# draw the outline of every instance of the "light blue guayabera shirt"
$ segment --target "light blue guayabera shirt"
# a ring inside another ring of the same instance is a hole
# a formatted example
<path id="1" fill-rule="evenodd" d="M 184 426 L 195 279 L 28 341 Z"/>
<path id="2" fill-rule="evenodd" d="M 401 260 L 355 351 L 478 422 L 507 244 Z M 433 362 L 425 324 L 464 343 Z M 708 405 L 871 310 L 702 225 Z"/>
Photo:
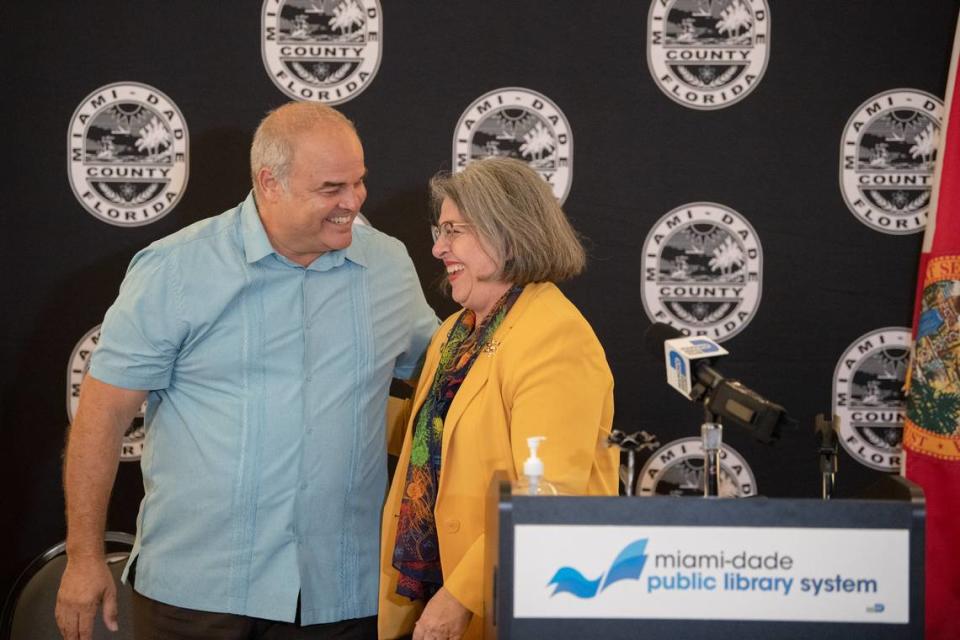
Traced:
<path id="1" fill-rule="evenodd" d="M 277 254 L 268 241 L 251 194 L 240 206 L 153 243 L 134 257 L 115 302 L 106 315 L 89 374 L 102 381 L 122 388 L 150 390 L 142 465 L 145 493 L 138 518 L 136 589 L 148 597 L 182 607 L 293 622 L 299 591 L 303 625 L 375 615 L 377 607 L 380 514 L 387 481 L 385 459 L 385 408 L 391 377 L 411 378 L 439 321 L 425 300 L 411 260 L 400 242 L 369 227 L 356 226 L 350 247 L 324 254 L 305 269 Z"/>

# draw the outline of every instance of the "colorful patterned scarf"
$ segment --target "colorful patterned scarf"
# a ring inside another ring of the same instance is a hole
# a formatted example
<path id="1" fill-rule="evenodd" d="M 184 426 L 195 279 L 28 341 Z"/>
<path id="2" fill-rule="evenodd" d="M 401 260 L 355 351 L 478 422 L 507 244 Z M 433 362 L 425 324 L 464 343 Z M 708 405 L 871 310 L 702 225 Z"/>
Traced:
<path id="1" fill-rule="evenodd" d="M 392 564 L 400 573 L 396 592 L 415 600 L 428 600 L 443 584 L 434 509 L 436 501 L 441 462 L 441 450 L 444 421 L 452 401 L 478 355 L 487 344 L 522 291 L 522 285 L 510 289 L 498 302 L 482 324 L 474 331 L 476 317 L 473 311 L 465 309 L 459 316 L 441 349 L 439 363 L 430 391 L 419 411 L 415 422 L 412 446 L 400 512 Z"/>

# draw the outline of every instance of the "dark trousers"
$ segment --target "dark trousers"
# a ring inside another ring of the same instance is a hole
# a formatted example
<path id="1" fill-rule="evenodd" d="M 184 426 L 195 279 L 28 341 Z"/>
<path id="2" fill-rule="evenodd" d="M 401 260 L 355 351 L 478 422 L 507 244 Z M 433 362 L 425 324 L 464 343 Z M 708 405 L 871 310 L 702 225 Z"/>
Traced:
<path id="1" fill-rule="evenodd" d="M 199 611 L 173 606 L 147 598 L 133 590 L 133 609 L 134 637 L 138 640 L 377 640 L 377 616 L 328 623 L 301 626 L 299 622 L 299 611 L 296 622 L 291 623 L 279 622 L 240 615 Z"/>

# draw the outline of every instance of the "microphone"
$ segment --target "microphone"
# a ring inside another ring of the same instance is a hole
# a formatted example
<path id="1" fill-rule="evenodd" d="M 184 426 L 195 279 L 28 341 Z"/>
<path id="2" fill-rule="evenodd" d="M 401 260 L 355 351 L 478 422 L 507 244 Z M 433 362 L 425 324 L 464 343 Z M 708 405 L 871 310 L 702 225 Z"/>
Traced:
<path id="1" fill-rule="evenodd" d="M 653 323 L 645 333 L 645 346 L 656 359 L 665 358 L 668 384 L 690 400 L 697 402 L 702 400 L 707 411 L 729 423 L 737 424 L 751 431 L 758 440 L 765 443 L 772 443 L 779 439 L 781 426 L 795 424 L 787 415 L 783 407 L 767 400 L 738 381 L 727 379 L 712 367 L 715 360 L 730 353 L 704 336 L 686 337 L 676 328 L 664 323 Z"/>
<path id="2" fill-rule="evenodd" d="M 663 323 L 655 323 L 648 329 L 645 338 L 647 348 L 655 357 L 659 357 L 657 351 L 662 351 L 666 360 L 668 384 L 690 400 L 698 401 L 706 389 L 712 388 L 723 377 L 711 367 L 715 361 L 729 352 L 711 340 L 701 337 L 687 337 L 675 328 Z"/>

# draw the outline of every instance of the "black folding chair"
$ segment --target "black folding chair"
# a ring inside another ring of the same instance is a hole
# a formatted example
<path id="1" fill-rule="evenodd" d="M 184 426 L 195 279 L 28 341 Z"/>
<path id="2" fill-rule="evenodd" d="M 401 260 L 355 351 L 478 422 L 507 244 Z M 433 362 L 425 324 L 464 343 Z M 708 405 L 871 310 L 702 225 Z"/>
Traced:
<path id="1" fill-rule="evenodd" d="M 0 637 L 12 640 L 59 640 L 61 636 L 54 617 L 56 597 L 60 581 L 66 565 L 65 541 L 48 549 L 36 558 L 21 572 L 7 598 L 0 619 Z M 120 632 L 115 634 L 108 631 L 104 625 L 100 613 L 95 618 L 94 639 L 124 640 L 132 637 L 132 620 L 131 587 L 121 584 L 119 580 L 134 543 L 134 536 L 120 532 L 107 532 L 105 536 L 107 562 L 118 586 L 118 603 Z"/>

